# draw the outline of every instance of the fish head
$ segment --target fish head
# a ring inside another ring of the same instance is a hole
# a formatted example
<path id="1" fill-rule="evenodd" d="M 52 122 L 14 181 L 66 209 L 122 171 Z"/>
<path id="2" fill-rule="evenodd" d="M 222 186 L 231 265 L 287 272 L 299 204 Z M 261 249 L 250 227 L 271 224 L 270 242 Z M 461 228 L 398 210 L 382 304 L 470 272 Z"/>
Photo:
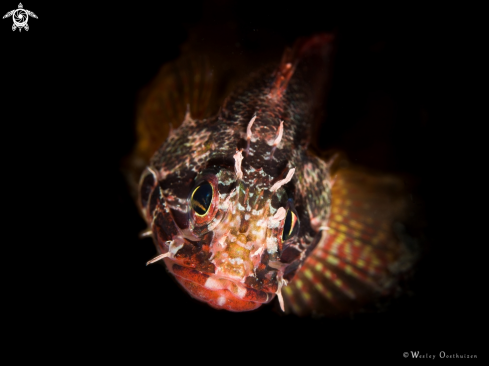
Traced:
<path id="1" fill-rule="evenodd" d="M 161 259 L 180 284 L 194 297 L 216 308 L 237 311 L 254 310 L 278 295 L 282 308 L 281 287 L 291 279 L 320 238 L 318 227 L 310 219 L 315 206 L 321 207 L 321 215 L 327 216 L 330 197 L 326 167 L 320 173 L 313 164 L 309 169 L 303 142 L 307 137 L 307 119 L 313 107 L 307 82 L 300 78 L 294 78 L 294 74 L 303 75 L 298 68 L 296 60 L 310 48 L 320 48 L 330 40 L 321 38 L 298 45 L 295 57 L 287 52 L 279 66 L 254 75 L 246 86 L 229 97 L 218 115 L 208 120 L 193 120 L 188 114 L 179 129 L 174 131 L 156 153 L 140 179 L 140 209 L 148 224 Z M 318 178 L 305 189 L 310 176 Z M 316 201 L 311 211 L 311 191 Z"/>
<path id="2" fill-rule="evenodd" d="M 300 218 L 294 204 L 294 193 L 293 184 L 281 184 L 284 180 L 268 175 L 264 169 L 257 169 L 247 165 L 243 166 L 238 178 L 235 167 L 223 164 L 204 169 L 184 186 L 179 179 L 178 189 L 173 189 L 172 178 L 157 181 L 157 175 L 148 168 L 141 179 L 142 209 L 151 221 L 152 233 L 159 253 L 167 255 L 163 258 L 168 269 L 191 295 L 210 304 L 214 307 L 234 311 L 252 310 L 272 300 L 284 282 L 290 265 L 296 256 L 289 254 L 298 253 L 297 246 L 300 233 Z M 293 176 L 294 168 L 287 171 L 289 177 Z"/>

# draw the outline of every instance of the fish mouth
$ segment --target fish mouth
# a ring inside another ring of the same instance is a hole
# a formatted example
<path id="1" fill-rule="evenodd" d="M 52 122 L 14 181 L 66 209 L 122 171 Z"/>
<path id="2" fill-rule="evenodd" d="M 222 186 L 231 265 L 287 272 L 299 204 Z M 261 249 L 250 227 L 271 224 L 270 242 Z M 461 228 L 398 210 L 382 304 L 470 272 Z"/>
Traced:
<path id="1" fill-rule="evenodd" d="M 270 293 L 254 289 L 232 279 L 219 276 L 212 274 L 207 274 L 186 266 L 181 265 L 174 262 L 170 258 L 165 258 L 165 262 L 167 267 L 177 280 L 191 296 L 199 300 L 207 303 L 214 308 L 236 312 L 249 311 L 256 309 L 262 305 L 271 301 L 275 294 Z"/>

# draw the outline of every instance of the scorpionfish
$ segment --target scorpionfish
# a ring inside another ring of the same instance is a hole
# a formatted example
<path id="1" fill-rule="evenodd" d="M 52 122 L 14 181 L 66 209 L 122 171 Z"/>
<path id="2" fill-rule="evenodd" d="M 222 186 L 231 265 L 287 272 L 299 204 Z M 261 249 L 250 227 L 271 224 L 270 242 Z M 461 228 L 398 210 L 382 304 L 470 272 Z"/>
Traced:
<path id="1" fill-rule="evenodd" d="M 278 65 L 266 67 L 252 75 L 226 98 L 218 113 L 210 118 L 193 118 L 188 111 L 181 125 L 171 131 L 154 154 L 141 175 L 139 186 L 139 207 L 148 227 L 146 234 L 152 236 L 158 255 L 147 264 L 163 260 L 168 270 L 191 296 L 215 308 L 237 312 L 253 310 L 277 297 L 282 310 L 299 314 L 338 314 L 353 310 L 394 291 L 401 275 L 412 266 L 415 255 L 396 234 L 393 227 L 405 209 L 398 180 L 387 177 L 379 177 L 349 168 L 333 170 L 335 159 L 323 160 L 307 150 L 313 134 L 312 126 L 324 97 L 324 86 L 332 50 L 333 36 L 323 34 L 298 40 L 292 48 L 287 49 Z"/>

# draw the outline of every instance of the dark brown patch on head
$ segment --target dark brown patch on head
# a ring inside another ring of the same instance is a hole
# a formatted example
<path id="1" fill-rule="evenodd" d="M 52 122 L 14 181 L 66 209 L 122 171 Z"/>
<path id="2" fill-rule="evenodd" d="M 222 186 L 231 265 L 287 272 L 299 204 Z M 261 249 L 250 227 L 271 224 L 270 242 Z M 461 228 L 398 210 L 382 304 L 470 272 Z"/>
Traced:
<path id="1" fill-rule="evenodd" d="M 190 190 L 193 186 L 193 181 L 196 175 L 196 173 L 188 171 L 184 173 L 180 170 L 179 174 L 173 174 L 169 175 L 162 181 L 160 181 L 160 185 L 163 190 L 170 188 L 173 194 L 174 195 L 182 199 L 186 199 L 188 197 Z M 182 177 L 182 173 L 184 174 Z"/>
<path id="2" fill-rule="evenodd" d="M 280 257 L 280 261 L 284 263 L 290 263 L 297 259 L 300 255 L 300 251 L 299 251 L 294 247 L 288 246 L 290 247 L 286 247 L 282 252 Z"/>
<path id="3" fill-rule="evenodd" d="M 227 194 L 232 191 L 235 187 L 236 186 L 235 183 L 233 183 L 229 185 L 227 185 L 219 183 L 218 185 L 218 189 L 220 194 Z"/>
<path id="4" fill-rule="evenodd" d="M 207 162 L 206 166 L 207 168 L 218 167 L 224 167 L 230 169 L 228 170 L 233 170 L 234 168 L 235 161 L 233 157 L 228 155 L 226 155 L 219 153 L 215 153 Z"/>
<path id="5" fill-rule="evenodd" d="M 261 290 L 263 287 L 263 282 L 256 278 L 257 277 L 250 276 L 245 279 L 245 284 L 250 287 L 254 289 Z"/>
<path id="6" fill-rule="evenodd" d="M 277 209 L 282 206 L 281 205 L 279 198 L 275 193 L 272 197 L 271 202 L 271 206 L 275 209 Z"/>
<path id="7" fill-rule="evenodd" d="M 188 228 L 189 226 L 189 217 L 187 212 L 182 212 L 178 210 L 170 209 L 171 213 L 173 217 L 174 221 L 179 228 L 183 230 Z"/>
<path id="8" fill-rule="evenodd" d="M 239 231 L 242 233 L 246 233 L 248 231 L 250 223 L 250 220 L 245 220 L 245 217 L 243 217 L 247 214 L 242 214 L 241 222 Z"/>
<path id="9" fill-rule="evenodd" d="M 268 273 L 267 266 L 266 264 L 260 263 L 257 269 L 256 270 L 256 276 L 259 280 L 263 280 L 262 281 L 266 279 L 266 274 Z"/>
<path id="10" fill-rule="evenodd" d="M 270 257 L 268 252 L 266 251 L 264 251 L 261 257 L 261 263 L 267 265 L 270 259 L 269 257 Z"/>
<path id="11" fill-rule="evenodd" d="M 298 260 L 290 265 L 285 269 L 283 278 L 288 281 L 291 281 L 299 267 L 300 263 Z"/>
<path id="12" fill-rule="evenodd" d="M 165 214 L 161 211 L 156 214 L 153 227 L 154 236 L 158 241 L 163 242 L 171 240 L 172 236 L 177 234 L 174 224 L 172 220 L 164 216 L 170 216 Z"/>

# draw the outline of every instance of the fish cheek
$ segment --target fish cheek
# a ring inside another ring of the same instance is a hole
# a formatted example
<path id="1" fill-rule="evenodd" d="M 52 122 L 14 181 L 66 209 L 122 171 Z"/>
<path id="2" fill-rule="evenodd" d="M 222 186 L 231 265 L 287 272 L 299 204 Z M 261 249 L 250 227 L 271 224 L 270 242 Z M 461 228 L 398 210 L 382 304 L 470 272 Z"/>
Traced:
<path id="1" fill-rule="evenodd" d="M 281 207 L 287 207 L 288 197 L 288 196 L 287 192 L 283 189 L 282 189 L 272 196 L 271 203 L 271 207 L 276 210 L 277 210 Z"/>
<path id="2" fill-rule="evenodd" d="M 297 271 L 300 267 L 302 262 L 298 261 L 293 262 L 293 263 L 286 267 L 283 278 L 288 281 L 291 281 L 295 275 Z"/>
<path id="3" fill-rule="evenodd" d="M 188 213 L 179 211 L 180 210 L 170 209 L 174 221 L 177 226 L 182 230 L 188 229 L 189 225 L 189 220 Z"/>
<path id="4" fill-rule="evenodd" d="M 184 246 L 180 249 L 176 255 L 176 257 L 183 261 L 184 264 L 197 270 L 198 271 L 206 273 L 215 273 L 215 265 L 208 260 L 211 256 L 209 243 L 212 242 L 213 236 L 213 232 L 209 232 L 202 237 L 200 241 L 186 240 Z"/>
<path id="5" fill-rule="evenodd" d="M 153 224 L 153 236 L 155 240 L 156 245 L 158 245 L 163 252 L 167 252 L 167 246 L 165 242 L 171 239 L 178 234 L 176 227 L 168 212 L 164 210 L 157 210 Z"/>
<path id="6" fill-rule="evenodd" d="M 167 251 L 167 244 L 164 242 L 171 240 L 180 235 L 180 232 L 177 220 L 180 220 L 180 215 L 176 220 L 172 213 L 179 211 L 172 209 L 163 192 L 163 189 L 160 182 L 152 192 L 149 200 L 148 209 L 149 213 L 153 219 L 152 230 L 156 245 L 160 247 L 163 253 Z"/>
<path id="7" fill-rule="evenodd" d="M 214 234 L 213 232 L 209 232 L 203 236 L 201 241 L 196 247 L 194 252 L 192 256 L 192 260 L 195 266 L 195 269 L 202 272 L 211 273 L 215 273 L 215 265 L 209 261 L 211 256 L 210 249 L 210 244 L 212 241 Z"/>
<path id="8" fill-rule="evenodd" d="M 195 173 L 186 171 L 180 171 L 180 174 L 173 174 L 168 176 L 162 181 L 160 183 L 161 188 L 167 196 L 165 198 L 169 208 L 173 222 L 182 230 L 188 229 L 189 225 L 188 208 L 187 198 L 192 187 Z"/>

